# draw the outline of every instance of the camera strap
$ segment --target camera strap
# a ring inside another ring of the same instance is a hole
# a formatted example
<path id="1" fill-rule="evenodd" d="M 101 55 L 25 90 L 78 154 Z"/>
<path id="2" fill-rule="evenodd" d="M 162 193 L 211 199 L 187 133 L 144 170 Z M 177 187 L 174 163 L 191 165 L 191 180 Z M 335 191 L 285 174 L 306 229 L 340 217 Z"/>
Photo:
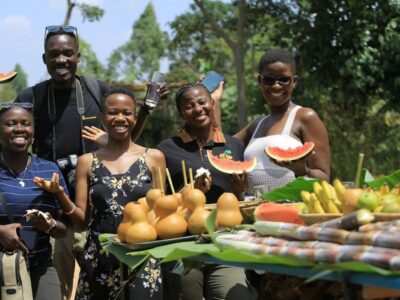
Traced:
<path id="1" fill-rule="evenodd" d="M 48 88 L 48 110 L 49 118 L 52 124 L 52 151 L 53 161 L 56 161 L 57 158 L 56 153 L 56 107 L 54 93 L 53 81 L 52 80 Z M 85 111 L 84 101 L 83 96 L 82 87 L 79 80 L 76 77 L 75 82 L 76 99 L 77 105 L 77 111 L 79 115 L 81 133 L 83 129 L 83 122 Z M 82 153 L 86 153 L 86 149 L 85 142 L 81 134 L 80 136 L 82 148 Z M 79 153 L 76 154 L 79 155 Z"/>

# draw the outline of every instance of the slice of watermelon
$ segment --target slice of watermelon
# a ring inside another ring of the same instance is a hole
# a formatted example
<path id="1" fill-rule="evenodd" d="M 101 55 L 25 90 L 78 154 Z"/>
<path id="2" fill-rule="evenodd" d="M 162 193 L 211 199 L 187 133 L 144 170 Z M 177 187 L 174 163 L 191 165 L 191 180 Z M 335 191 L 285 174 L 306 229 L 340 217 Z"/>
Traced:
<path id="1" fill-rule="evenodd" d="M 0 83 L 6 83 L 12 80 L 17 74 L 17 72 L 12 71 L 5 74 L 1 73 L 0 74 Z"/>
<path id="2" fill-rule="evenodd" d="M 209 161 L 214 168 L 224 173 L 231 174 L 235 173 L 238 174 L 242 174 L 244 171 L 249 172 L 255 168 L 257 162 L 256 158 L 250 159 L 252 160 L 242 161 L 237 161 L 229 159 L 221 159 L 214 155 L 213 154 L 211 150 L 207 150 L 207 154 Z"/>
<path id="3" fill-rule="evenodd" d="M 292 223 L 301 225 L 305 225 L 304 221 L 298 216 L 302 212 L 293 205 L 287 205 L 269 202 L 265 202 L 256 207 L 254 211 L 254 219 L 257 221 L 264 221 L 281 222 Z"/>
<path id="4" fill-rule="evenodd" d="M 280 162 L 283 161 L 293 161 L 301 159 L 305 157 L 310 154 L 313 150 L 315 146 L 313 142 L 306 142 L 301 146 L 294 148 L 284 149 L 277 147 L 267 147 L 265 150 L 266 154 L 273 159 Z"/>

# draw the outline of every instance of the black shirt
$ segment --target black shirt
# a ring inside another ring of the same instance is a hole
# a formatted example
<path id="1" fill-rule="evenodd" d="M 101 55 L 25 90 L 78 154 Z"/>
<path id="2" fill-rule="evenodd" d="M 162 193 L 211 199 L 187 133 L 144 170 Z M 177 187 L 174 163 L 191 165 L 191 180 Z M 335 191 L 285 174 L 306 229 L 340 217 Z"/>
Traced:
<path id="1" fill-rule="evenodd" d="M 164 153 L 166 159 L 166 163 L 170 173 L 175 190 L 179 190 L 183 187 L 184 183 L 182 168 L 182 160 L 184 160 L 187 169 L 192 168 L 194 174 L 201 167 L 208 169 L 212 177 L 212 186 L 209 192 L 206 193 L 207 203 L 216 203 L 220 195 L 225 192 L 232 192 L 230 175 L 221 172 L 214 168 L 210 163 L 207 156 L 207 150 L 212 150 L 214 155 L 230 156 L 234 160 L 243 160 L 243 155 L 244 147 L 242 142 L 232 137 L 215 131 L 213 140 L 200 149 L 196 139 L 190 137 L 184 129 L 179 136 L 174 137 L 164 140 L 156 147 Z"/>
<path id="2" fill-rule="evenodd" d="M 64 158 L 71 154 L 79 155 L 96 150 L 98 146 L 94 143 L 84 139 L 81 136 L 81 125 L 80 116 L 77 111 L 76 88 L 72 89 L 54 89 L 55 108 L 55 159 Z M 34 102 L 35 126 L 35 138 L 36 154 L 40 157 L 54 162 L 53 151 L 53 124 L 50 118 L 49 106 L 52 102 L 52 99 L 48 99 L 48 89 L 50 80 L 47 80 L 48 84 L 44 86 L 44 93 L 45 97 L 40 102 L 39 107 L 36 107 L 37 99 L 33 100 L 34 96 L 32 87 L 25 90 L 18 94 L 16 101 L 21 102 Z M 89 91 L 84 80 L 80 80 L 84 102 L 85 112 L 82 118 L 82 126 L 95 126 L 101 128 L 100 115 L 100 105 Z M 98 81 L 103 95 L 107 92 L 109 88 L 104 82 Z"/>

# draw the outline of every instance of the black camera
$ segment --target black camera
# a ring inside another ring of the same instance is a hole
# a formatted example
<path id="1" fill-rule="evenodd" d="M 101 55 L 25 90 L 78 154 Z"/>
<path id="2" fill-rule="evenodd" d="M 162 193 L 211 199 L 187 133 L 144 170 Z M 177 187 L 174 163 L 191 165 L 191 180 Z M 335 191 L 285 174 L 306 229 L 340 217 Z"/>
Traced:
<path id="1" fill-rule="evenodd" d="M 71 154 L 66 158 L 57 159 L 56 162 L 57 165 L 60 169 L 63 174 L 67 184 L 70 196 L 74 197 L 75 181 L 75 170 L 78 158 L 79 157 L 75 154 Z"/>

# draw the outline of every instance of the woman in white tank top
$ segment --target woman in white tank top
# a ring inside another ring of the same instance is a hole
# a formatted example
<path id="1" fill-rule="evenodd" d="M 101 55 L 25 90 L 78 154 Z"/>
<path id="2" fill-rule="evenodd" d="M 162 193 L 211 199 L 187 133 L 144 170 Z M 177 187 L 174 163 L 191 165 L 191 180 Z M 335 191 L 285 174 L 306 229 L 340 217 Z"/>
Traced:
<path id="1" fill-rule="evenodd" d="M 238 132 L 234 137 L 244 142 L 246 146 L 243 159 L 257 158 L 257 167 L 249 174 L 249 192 L 255 185 L 269 185 L 272 189 L 282 186 L 300 176 L 306 176 L 328 180 L 330 176 L 330 155 L 328 134 L 324 125 L 314 110 L 296 105 L 290 100 L 297 81 L 295 61 L 290 53 L 281 49 L 273 49 L 266 52 L 260 60 L 258 80 L 261 92 L 270 109 L 270 114 L 257 119 Z M 314 142 L 315 146 L 313 154 L 304 159 L 291 163 L 278 163 L 270 160 L 265 153 L 266 146 L 277 146 L 283 148 L 293 148 L 299 146 L 308 141 Z"/>

